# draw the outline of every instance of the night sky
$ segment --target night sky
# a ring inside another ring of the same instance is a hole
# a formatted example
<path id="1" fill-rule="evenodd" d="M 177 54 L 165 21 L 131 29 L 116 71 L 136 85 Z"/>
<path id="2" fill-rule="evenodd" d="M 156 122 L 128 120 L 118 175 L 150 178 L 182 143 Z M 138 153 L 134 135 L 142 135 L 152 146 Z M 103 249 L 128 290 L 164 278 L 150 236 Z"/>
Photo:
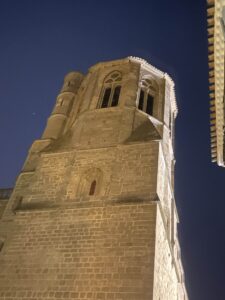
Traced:
<path id="1" fill-rule="evenodd" d="M 0 88 L 0 142 L 0 187 L 12 187 L 25 159 L 29 147 L 34 140 L 40 137 L 53 107 L 57 93 L 61 87 L 64 75 L 73 69 L 86 73 L 89 67 L 98 62 L 122 58 L 132 55 L 144 58 L 159 69 L 169 73 L 175 82 L 178 107 L 179 111 L 176 124 L 176 159 L 175 188 L 176 200 L 180 219 L 179 232 L 188 293 L 191 300 L 225 300 L 225 169 L 218 167 L 210 162 L 209 112 L 206 19 L 206 4 L 204 0 L 117 1 L 44 0 L 40 1 L 23 0 L 17 1 L 0 1 Z"/>

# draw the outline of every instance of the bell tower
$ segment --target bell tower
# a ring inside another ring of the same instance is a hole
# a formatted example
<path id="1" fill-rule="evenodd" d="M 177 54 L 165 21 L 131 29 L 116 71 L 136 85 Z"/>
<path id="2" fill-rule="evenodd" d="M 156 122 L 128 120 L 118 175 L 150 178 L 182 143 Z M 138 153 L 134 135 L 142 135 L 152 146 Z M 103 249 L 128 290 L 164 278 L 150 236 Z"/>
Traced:
<path id="1" fill-rule="evenodd" d="M 133 57 L 100 63 L 91 67 L 85 76 L 78 72 L 72 72 L 67 75 L 41 139 L 34 142 L 30 150 L 11 197 L 0 222 L 0 238 L 2 242 L 0 254 L 0 295 L 5 299 L 38 299 L 117 300 L 175 300 L 188 299 L 185 287 L 177 230 L 178 217 L 174 197 L 174 123 L 177 113 L 174 84 L 171 78 L 142 59 Z"/>

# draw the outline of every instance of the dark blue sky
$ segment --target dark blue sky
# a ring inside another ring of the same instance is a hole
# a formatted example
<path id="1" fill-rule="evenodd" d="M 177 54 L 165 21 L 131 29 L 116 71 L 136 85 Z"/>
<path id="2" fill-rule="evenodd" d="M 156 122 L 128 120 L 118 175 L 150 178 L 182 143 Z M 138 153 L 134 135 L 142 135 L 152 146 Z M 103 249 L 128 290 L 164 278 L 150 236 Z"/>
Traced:
<path id="1" fill-rule="evenodd" d="M 225 294 L 225 170 L 210 163 L 209 116 L 206 17 L 206 1 L 202 0 L 120 1 L 116 0 L 112 1 L 45 0 L 39 1 L 19 0 L 0 1 L 0 35 L 1 39 L 0 54 L 0 83 L 1 89 L 0 102 L 1 106 L 0 113 L 0 187 L 9 187 L 13 185 L 25 159 L 27 151 L 33 140 L 38 138 L 42 134 L 47 118 L 51 111 L 65 74 L 72 70 L 77 70 L 85 73 L 90 66 L 100 61 L 122 58 L 130 55 L 142 57 L 160 69 L 169 73 L 175 81 L 179 113 L 176 125 L 176 199 L 181 223 L 179 228 L 184 266 L 188 291 L 191 300 L 225 300 Z"/>

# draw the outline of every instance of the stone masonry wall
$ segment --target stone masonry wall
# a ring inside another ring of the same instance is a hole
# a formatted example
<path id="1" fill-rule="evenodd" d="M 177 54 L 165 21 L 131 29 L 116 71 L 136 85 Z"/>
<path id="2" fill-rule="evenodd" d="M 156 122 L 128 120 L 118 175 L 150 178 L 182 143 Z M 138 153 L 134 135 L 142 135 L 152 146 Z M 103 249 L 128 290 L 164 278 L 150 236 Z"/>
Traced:
<path id="1" fill-rule="evenodd" d="M 157 164 L 158 142 L 153 142 L 131 145 L 124 145 L 107 148 L 85 150 L 79 150 L 72 152 L 50 153 L 43 154 L 35 172 L 29 175 L 29 180 L 26 185 L 22 183 L 22 189 L 19 189 L 20 182 L 17 183 L 17 188 L 14 193 L 14 197 L 9 201 L 15 201 L 15 197 L 22 197 L 22 207 L 32 208 L 75 205 L 85 206 L 88 204 L 84 200 L 86 195 L 82 195 L 79 190 L 81 181 L 88 173 L 92 173 L 94 169 L 98 169 L 102 174 L 102 179 L 96 183 L 99 185 L 99 192 L 96 196 L 90 197 L 86 197 L 92 202 L 97 202 L 103 198 L 107 198 L 120 200 L 129 198 L 140 199 L 154 199 L 156 194 Z M 18 180 L 24 182 L 24 175 Z"/>
<path id="2" fill-rule="evenodd" d="M 156 226 L 156 236 L 155 247 L 154 280 L 153 295 L 154 293 L 153 300 L 180 300 L 185 299 L 184 297 L 183 290 L 179 288 L 179 280 L 178 275 L 176 272 L 176 267 L 173 261 L 172 253 L 170 249 L 168 238 L 166 231 L 165 221 L 163 221 L 162 211 L 159 205 L 157 209 Z"/>
<path id="3" fill-rule="evenodd" d="M 147 300 L 152 299 L 152 293 L 155 229 L 156 204 L 147 203 L 137 203 L 115 204 L 105 204 L 105 206 L 99 207 L 72 209 L 58 209 L 27 211 L 18 211 L 14 219 L 11 231 L 15 233 L 8 237 L 0 254 L 0 299 L 8 300 L 75 299 L 84 299 Z"/>
<path id="4" fill-rule="evenodd" d="M 1 221 L 0 235 L 4 237 L 4 245 L 0 253 L 0 299 L 10 300 L 47 299 L 120 299 L 149 300 L 152 296 L 155 226 L 155 204 L 150 202 L 156 190 L 158 142 L 153 142 L 125 145 L 104 148 L 55 153 L 43 153 L 35 172 L 24 173 L 20 175 L 6 213 Z M 103 175 L 97 182 L 100 188 L 95 196 L 81 193 L 80 184 L 85 176 L 92 173 L 96 169 L 101 171 Z M 9 212 L 18 198 L 22 200 L 19 206 L 12 212 L 9 220 Z"/>

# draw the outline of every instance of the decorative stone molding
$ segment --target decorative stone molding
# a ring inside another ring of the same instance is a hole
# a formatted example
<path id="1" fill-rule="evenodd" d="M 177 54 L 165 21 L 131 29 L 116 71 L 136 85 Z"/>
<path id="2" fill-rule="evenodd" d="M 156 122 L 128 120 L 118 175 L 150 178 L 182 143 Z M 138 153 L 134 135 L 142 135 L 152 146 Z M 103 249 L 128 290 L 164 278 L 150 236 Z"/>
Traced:
<path id="1" fill-rule="evenodd" d="M 142 66 L 157 76 L 164 78 L 166 79 L 169 84 L 171 88 L 171 106 L 175 116 L 176 117 L 178 110 L 176 101 L 175 92 L 174 83 L 172 79 L 168 74 L 163 72 L 159 70 L 155 67 L 150 64 L 145 60 L 141 58 L 132 56 L 129 56 L 128 59 L 141 63 Z"/>
<path id="2" fill-rule="evenodd" d="M 208 7 L 207 11 L 208 35 L 208 55 L 209 77 L 209 87 L 210 105 L 211 145 L 211 152 L 212 162 L 216 162 L 220 166 L 225 166 L 224 159 L 224 43 L 223 20 L 222 12 L 225 5 L 225 0 L 208 0 L 207 3 Z"/>

